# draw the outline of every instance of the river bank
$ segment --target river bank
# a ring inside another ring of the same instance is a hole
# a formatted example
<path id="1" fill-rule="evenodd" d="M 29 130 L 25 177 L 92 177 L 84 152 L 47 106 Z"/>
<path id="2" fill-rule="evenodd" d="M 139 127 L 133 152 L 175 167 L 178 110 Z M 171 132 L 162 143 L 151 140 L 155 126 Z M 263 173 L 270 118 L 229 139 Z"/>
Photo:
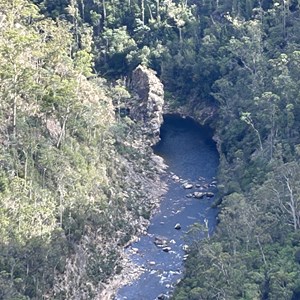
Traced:
<path id="1" fill-rule="evenodd" d="M 111 300 L 115 298 L 115 295 L 119 289 L 126 285 L 128 285 L 135 281 L 144 271 L 143 268 L 132 261 L 128 252 L 127 249 L 131 247 L 131 245 L 139 241 L 140 237 L 147 234 L 147 230 L 150 224 L 150 220 L 140 217 L 134 225 L 137 229 L 137 233 L 124 245 L 124 249 L 119 258 L 119 264 L 121 268 L 121 272 L 120 272 L 113 277 L 105 284 L 102 283 L 101 292 L 97 297 L 96 300 Z M 160 204 L 161 197 L 167 192 L 167 185 L 164 181 L 160 180 L 155 181 L 151 180 L 147 180 L 144 184 L 147 188 L 149 195 L 151 194 L 150 201 L 153 208 L 152 214 L 155 214 Z M 167 166 L 162 158 L 154 154 L 151 157 L 152 164 L 155 165 L 155 174 L 162 176 L 165 172 Z"/>

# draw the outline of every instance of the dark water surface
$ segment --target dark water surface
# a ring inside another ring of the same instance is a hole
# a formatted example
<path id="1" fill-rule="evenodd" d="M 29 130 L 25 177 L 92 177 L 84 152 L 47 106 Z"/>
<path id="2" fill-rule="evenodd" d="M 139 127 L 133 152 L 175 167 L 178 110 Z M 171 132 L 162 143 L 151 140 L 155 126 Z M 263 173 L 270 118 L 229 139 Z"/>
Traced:
<path id="1" fill-rule="evenodd" d="M 153 216 L 147 235 L 142 237 L 128 249 L 129 253 L 134 248 L 138 249 L 136 254 L 130 254 L 132 261 L 145 268 L 145 272 L 133 283 L 120 289 L 116 297 L 117 300 L 125 299 L 132 300 L 154 300 L 161 294 L 170 295 L 176 282 L 182 277 L 183 267 L 183 257 L 185 253 L 182 248 L 187 242 L 183 235 L 195 221 L 203 224 L 208 221 L 208 227 L 210 234 L 215 228 L 217 210 L 210 208 L 213 198 L 194 199 L 196 198 L 186 198 L 186 194 L 201 190 L 195 187 L 195 183 L 203 185 L 211 183 L 216 175 L 219 159 L 215 144 L 211 137 L 212 133 L 209 129 L 200 126 L 190 119 L 185 119 L 175 116 L 166 115 L 164 119 L 164 123 L 161 129 L 161 141 L 154 149 L 155 153 L 163 158 L 168 166 L 167 173 L 164 179 L 168 184 L 168 191 L 162 199 L 160 210 Z M 165 252 L 154 244 L 155 236 L 164 236 L 169 241 L 168 245 L 172 250 Z M 194 188 L 188 190 L 183 188 L 181 182 L 176 182 L 171 178 L 174 174 L 180 177 L 181 181 L 186 180 L 194 184 Z M 215 192 L 215 187 L 210 186 L 204 190 Z M 181 230 L 174 229 L 175 223 L 180 223 Z M 205 179 L 199 180 L 199 176 Z"/>

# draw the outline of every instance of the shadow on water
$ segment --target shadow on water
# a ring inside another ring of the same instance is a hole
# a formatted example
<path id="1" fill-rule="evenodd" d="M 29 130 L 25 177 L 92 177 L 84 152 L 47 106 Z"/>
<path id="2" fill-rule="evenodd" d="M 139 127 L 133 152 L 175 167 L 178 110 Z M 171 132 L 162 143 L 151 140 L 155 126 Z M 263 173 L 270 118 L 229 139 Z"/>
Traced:
<path id="1" fill-rule="evenodd" d="M 148 230 L 148 234 L 142 237 L 128 249 L 129 253 L 132 248 L 138 249 L 136 253 L 130 255 L 133 262 L 144 267 L 145 271 L 137 280 L 130 285 L 124 287 L 119 290 L 116 299 L 145 300 L 154 300 L 161 294 L 170 295 L 177 280 L 182 278 L 184 249 L 185 242 L 183 238 L 189 227 L 196 222 L 208 225 L 209 234 L 213 231 L 216 224 L 217 209 L 210 208 L 213 198 L 206 197 L 202 199 L 188 198 L 187 194 L 202 190 L 214 192 L 216 188 L 212 183 L 218 167 L 219 159 L 215 144 L 212 139 L 212 132 L 210 128 L 201 126 L 189 118 L 183 118 L 172 115 L 166 115 L 161 130 L 161 140 L 154 148 L 154 152 L 163 158 L 168 166 L 167 173 L 164 177 L 168 185 L 168 191 L 163 198 L 158 212 L 153 216 Z M 159 236 L 164 237 L 168 242 L 168 253 L 154 244 L 154 239 Z M 193 184 L 193 189 L 184 189 L 181 184 L 185 181 Z M 181 230 L 177 230 L 173 228 L 178 222 L 181 226 Z M 177 175 L 181 179 L 178 183 Z"/>

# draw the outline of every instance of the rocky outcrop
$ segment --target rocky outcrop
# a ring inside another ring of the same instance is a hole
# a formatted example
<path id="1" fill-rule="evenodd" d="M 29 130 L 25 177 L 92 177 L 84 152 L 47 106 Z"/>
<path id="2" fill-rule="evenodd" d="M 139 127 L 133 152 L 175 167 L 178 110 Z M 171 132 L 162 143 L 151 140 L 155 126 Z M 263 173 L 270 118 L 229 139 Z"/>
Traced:
<path id="1" fill-rule="evenodd" d="M 130 106 L 130 114 L 131 118 L 139 122 L 140 122 L 143 132 L 143 133 L 147 135 L 147 139 L 150 143 L 152 145 L 156 144 L 159 140 L 160 127 L 163 121 L 164 90 L 163 85 L 153 70 L 152 70 L 140 65 L 133 71 L 131 84 L 133 91 L 135 95 Z"/>

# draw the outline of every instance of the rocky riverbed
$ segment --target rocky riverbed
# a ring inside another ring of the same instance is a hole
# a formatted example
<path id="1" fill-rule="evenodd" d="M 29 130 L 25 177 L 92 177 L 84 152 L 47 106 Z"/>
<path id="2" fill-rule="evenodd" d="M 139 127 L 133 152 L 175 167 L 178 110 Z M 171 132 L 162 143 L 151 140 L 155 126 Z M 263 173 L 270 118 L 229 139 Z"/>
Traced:
<path id="1" fill-rule="evenodd" d="M 161 141 L 155 148 L 155 153 L 163 158 L 169 167 L 162 179 L 168 186 L 168 191 L 163 198 L 158 211 L 152 218 L 146 234 L 141 236 L 138 240 L 125 249 L 125 253 L 129 258 L 128 276 L 125 281 L 126 285 L 118 291 L 115 299 L 120 300 L 124 299 L 137 300 L 143 299 L 147 300 L 166 299 L 171 294 L 174 287 L 183 274 L 183 262 L 188 254 L 188 245 L 191 238 L 186 234 L 191 228 L 195 222 L 202 224 L 204 230 L 197 238 L 211 234 L 215 226 L 217 209 L 210 208 L 216 192 L 216 183 L 215 176 L 218 164 L 218 154 L 214 143 L 211 138 L 211 133 L 208 128 L 201 127 L 189 119 L 184 119 L 173 116 L 166 116 L 164 124 L 161 129 Z"/>

